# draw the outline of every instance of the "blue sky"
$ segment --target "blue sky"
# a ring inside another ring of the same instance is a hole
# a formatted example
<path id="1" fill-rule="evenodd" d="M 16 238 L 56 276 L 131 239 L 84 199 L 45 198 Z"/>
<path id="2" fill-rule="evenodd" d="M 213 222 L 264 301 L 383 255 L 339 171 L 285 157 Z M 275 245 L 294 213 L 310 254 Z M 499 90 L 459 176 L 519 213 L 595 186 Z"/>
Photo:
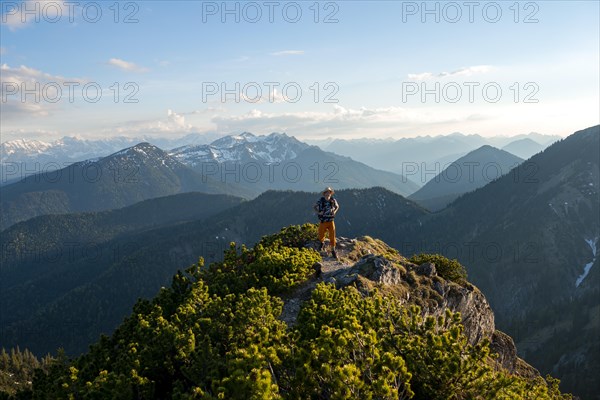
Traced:
<path id="1" fill-rule="evenodd" d="M 222 134 L 245 131 L 261 134 L 277 131 L 308 139 L 332 137 L 403 137 L 429 134 L 476 133 L 486 136 L 535 132 L 563 135 L 599 123 L 599 23 L 600 13 L 598 1 L 475 2 L 309 1 L 206 2 L 196 1 L 69 2 L 49 1 L 1 1 L 0 54 L 2 89 L 2 141 L 24 138 L 46 140 L 75 135 L 90 139 L 111 136 L 182 136 L 191 132 L 216 132 Z"/>

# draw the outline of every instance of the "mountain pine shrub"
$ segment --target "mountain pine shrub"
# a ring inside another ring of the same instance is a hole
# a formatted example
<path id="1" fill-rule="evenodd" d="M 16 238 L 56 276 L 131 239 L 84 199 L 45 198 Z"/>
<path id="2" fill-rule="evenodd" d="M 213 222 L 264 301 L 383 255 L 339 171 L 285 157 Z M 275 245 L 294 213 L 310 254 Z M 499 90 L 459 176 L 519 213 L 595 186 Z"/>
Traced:
<path id="1" fill-rule="evenodd" d="M 465 284 L 467 280 L 467 274 L 465 268 L 455 259 L 451 260 L 439 254 L 418 254 L 420 255 L 415 255 L 409 259 L 410 262 L 419 265 L 423 263 L 430 262 L 435 264 L 436 270 L 439 276 L 443 277 L 445 279 L 461 284 Z"/>

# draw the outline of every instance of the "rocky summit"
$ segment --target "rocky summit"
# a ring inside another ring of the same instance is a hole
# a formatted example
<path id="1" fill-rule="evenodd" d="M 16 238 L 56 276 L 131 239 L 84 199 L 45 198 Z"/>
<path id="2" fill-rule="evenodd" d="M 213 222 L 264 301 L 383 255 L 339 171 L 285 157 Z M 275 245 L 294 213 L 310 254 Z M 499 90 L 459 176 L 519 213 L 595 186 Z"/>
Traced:
<path id="1" fill-rule="evenodd" d="M 321 252 L 323 260 L 313 264 L 314 274 L 285 298 L 281 319 L 291 326 L 295 324 L 299 312 L 304 302 L 310 299 L 312 292 L 319 283 L 333 284 L 338 289 L 355 285 L 363 295 L 367 295 L 375 289 L 392 296 L 402 305 L 418 305 L 424 316 L 441 317 L 447 310 L 460 313 L 462 326 L 469 343 L 474 345 L 486 340 L 490 342 L 490 347 L 497 356 L 496 360 L 497 366 L 515 374 L 532 378 L 540 375 L 536 369 L 517 356 L 517 352 L 513 339 L 508 335 L 495 329 L 494 314 L 482 291 L 467 281 L 455 282 L 443 278 L 437 272 L 435 262 L 425 262 L 418 265 L 408 260 L 381 240 L 365 236 L 357 238 L 338 237 L 336 246 L 338 258 L 329 257 L 329 253 Z M 310 241 L 305 246 L 318 252 L 321 243 L 316 241 Z"/>

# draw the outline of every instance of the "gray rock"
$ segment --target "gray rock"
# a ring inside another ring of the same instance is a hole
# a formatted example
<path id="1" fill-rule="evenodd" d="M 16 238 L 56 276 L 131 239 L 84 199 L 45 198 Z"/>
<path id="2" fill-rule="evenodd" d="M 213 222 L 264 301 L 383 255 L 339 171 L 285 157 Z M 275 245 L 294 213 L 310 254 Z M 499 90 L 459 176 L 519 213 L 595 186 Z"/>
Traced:
<path id="1" fill-rule="evenodd" d="M 359 275 L 374 282 L 389 285 L 402 283 L 402 271 L 383 256 L 376 256 L 372 254 L 368 254 L 364 256 L 350 268 L 341 269 L 334 274 L 335 277 L 338 281 L 338 286 L 341 287 L 352 284 L 357 279 Z"/>
<path id="2" fill-rule="evenodd" d="M 461 316 L 461 321 L 465 328 L 464 332 L 471 344 L 475 344 L 486 338 L 491 340 L 493 334 L 495 330 L 494 314 L 484 295 L 477 289 L 473 287 L 467 288 L 450 282 L 445 284 L 445 288 L 442 302 L 431 315 L 443 315 L 445 309 L 447 308 L 454 312 L 460 312 Z"/>
<path id="3" fill-rule="evenodd" d="M 315 277 L 320 277 L 322 273 L 323 268 L 323 264 L 319 262 L 315 262 L 312 267 L 315 272 Z"/>
<path id="4" fill-rule="evenodd" d="M 443 285 L 439 282 L 438 281 L 434 281 L 432 286 L 436 292 L 442 296 L 444 296 L 444 289 Z"/>
<path id="5" fill-rule="evenodd" d="M 332 284 L 336 285 L 337 283 L 337 281 L 335 277 L 328 277 L 324 282 L 328 284 Z"/>
<path id="6" fill-rule="evenodd" d="M 501 331 L 495 330 L 492 336 L 490 344 L 490 349 L 499 356 L 496 361 L 498 363 L 510 373 L 514 373 L 517 365 L 517 354 L 516 347 L 512 338 Z"/>
<path id="7" fill-rule="evenodd" d="M 358 274 L 356 273 L 350 273 L 348 274 L 341 274 L 337 275 L 336 279 L 337 281 L 336 286 L 339 288 L 343 287 L 348 286 L 354 282 L 358 279 Z"/>
<path id="8" fill-rule="evenodd" d="M 436 272 L 435 264 L 430 262 L 425 262 L 417 267 L 415 270 L 416 273 L 420 275 L 429 276 L 429 277 L 437 275 L 437 270 Z"/>

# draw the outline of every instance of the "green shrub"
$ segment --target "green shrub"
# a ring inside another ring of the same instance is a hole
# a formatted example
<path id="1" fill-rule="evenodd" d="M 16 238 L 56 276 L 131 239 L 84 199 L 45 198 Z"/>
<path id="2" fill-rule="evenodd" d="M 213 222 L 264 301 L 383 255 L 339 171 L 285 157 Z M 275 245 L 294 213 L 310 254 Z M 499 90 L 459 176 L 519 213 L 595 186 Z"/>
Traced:
<path id="1" fill-rule="evenodd" d="M 294 225 L 283 228 L 281 231 L 275 234 L 264 236 L 259 243 L 263 246 L 269 247 L 278 240 L 282 246 L 298 248 L 303 248 L 308 242 L 317 240 L 318 226 L 315 224 L 307 223 L 302 225 Z"/>
<path id="2" fill-rule="evenodd" d="M 428 262 L 434 263 L 438 274 L 440 276 L 447 280 L 462 284 L 466 283 L 467 275 L 465 268 L 455 259 L 451 260 L 439 254 L 419 254 L 412 257 L 408 260 L 411 262 L 418 265 Z"/>
<path id="3" fill-rule="evenodd" d="M 454 399 L 569 399 L 571 395 L 562 395 L 558 389 L 557 381 L 549 378 L 547 382 L 542 378 L 530 380 L 495 370 L 490 362 L 489 342 L 485 340 L 472 346 L 463 332 L 460 314 L 447 310 L 444 316 L 423 318 L 421 310 L 418 306 L 407 307 L 375 290 L 365 297 L 354 286 L 336 290 L 334 285 L 320 283 L 301 310 L 297 320 L 295 342 L 291 344 L 296 356 L 294 377 L 289 383 L 283 382 L 288 389 L 286 398 L 315 398 L 348 399 L 353 398 L 392 399 L 426 399 L 431 400 Z"/>
<path id="4" fill-rule="evenodd" d="M 305 240 L 310 237 L 312 230 L 311 224 L 306 224 L 301 227 L 295 226 L 285 228 L 277 234 L 264 237 L 253 249 L 249 250 L 242 245 L 239 253 L 234 243 L 232 243 L 229 250 L 225 252 L 224 261 L 212 264 L 202 272 L 201 277 L 209 285 L 211 293 L 222 295 L 233 293 L 241 293 L 252 287 L 259 288 L 266 288 L 270 294 L 280 294 L 286 292 L 307 279 L 313 273 L 312 265 L 321 260 L 320 255 L 312 249 L 304 247 Z M 294 232 L 305 239 L 294 239 Z"/>
<path id="5" fill-rule="evenodd" d="M 313 272 L 312 265 L 321 260 L 320 254 L 311 249 L 287 247 L 276 242 L 270 247 L 263 247 L 259 244 L 254 249 L 254 258 L 245 268 L 243 275 L 252 287 L 265 287 L 272 293 L 276 294 L 281 293 L 293 288 L 298 284 L 306 280 Z"/>

